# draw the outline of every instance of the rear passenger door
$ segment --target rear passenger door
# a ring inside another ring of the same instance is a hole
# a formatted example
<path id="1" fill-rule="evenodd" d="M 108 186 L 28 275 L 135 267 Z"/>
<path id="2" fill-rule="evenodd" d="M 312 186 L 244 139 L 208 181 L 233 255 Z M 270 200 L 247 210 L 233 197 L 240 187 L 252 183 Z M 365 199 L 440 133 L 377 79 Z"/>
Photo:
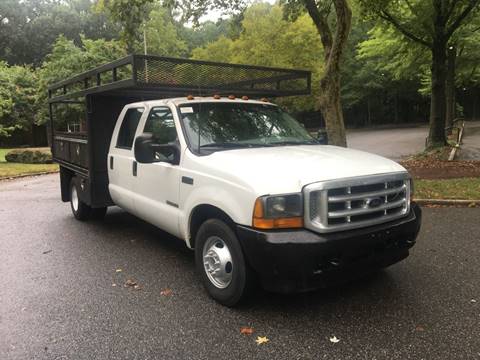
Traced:
<path id="1" fill-rule="evenodd" d="M 133 179 L 136 174 L 137 168 L 137 163 L 134 158 L 133 145 L 140 121 L 146 109 L 141 106 L 132 106 L 125 109 L 121 120 L 117 122 L 111 142 L 108 161 L 109 187 L 110 194 L 115 204 L 130 212 L 134 212 L 134 204 Z"/>

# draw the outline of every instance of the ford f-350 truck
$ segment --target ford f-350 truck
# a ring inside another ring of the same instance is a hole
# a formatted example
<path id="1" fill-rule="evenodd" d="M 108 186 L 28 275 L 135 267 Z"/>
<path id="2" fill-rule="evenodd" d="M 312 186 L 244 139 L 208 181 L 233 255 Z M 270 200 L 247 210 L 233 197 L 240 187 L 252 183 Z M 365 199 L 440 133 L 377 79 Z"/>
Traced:
<path id="1" fill-rule="evenodd" d="M 413 191 L 412 179 L 404 168 L 393 161 L 361 151 L 319 144 L 297 121 L 279 107 L 263 98 L 307 94 L 310 89 L 310 73 L 303 71 L 133 55 L 52 86 L 50 92 L 52 147 L 54 158 L 60 165 L 62 201 L 70 201 L 73 214 L 79 220 L 103 217 L 108 206 L 115 205 L 183 240 L 195 253 L 196 267 L 208 293 L 222 304 L 233 306 L 244 298 L 257 279 L 268 290 L 286 292 L 315 289 L 393 264 L 407 257 L 420 229 L 421 211 L 411 199 Z"/>

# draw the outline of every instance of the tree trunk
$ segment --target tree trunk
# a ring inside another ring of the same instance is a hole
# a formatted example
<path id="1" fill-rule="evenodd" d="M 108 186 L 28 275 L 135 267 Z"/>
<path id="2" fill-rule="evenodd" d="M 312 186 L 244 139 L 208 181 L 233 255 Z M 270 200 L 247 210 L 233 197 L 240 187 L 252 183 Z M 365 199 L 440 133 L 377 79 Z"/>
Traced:
<path id="1" fill-rule="evenodd" d="M 332 73 L 322 79 L 320 83 L 320 91 L 319 104 L 321 112 L 325 121 L 329 144 L 346 147 L 347 145 L 343 114 L 341 103 L 340 90 L 340 77 L 338 73 Z"/>
<path id="2" fill-rule="evenodd" d="M 352 13 L 347 0 L 333 0 L 333 5 L 335 9 L 336 19 L 336 29 L 333 37 L 328 20 L 328 13 L 324 10 L 320 10 L 315 0 L 303 0 L 306 9 L 313 21 L 316 27 L 320 37 L 324 51 L 325 67 L 324 73 L 320 81 L 320 89 L 319 106 L 325 121 L 329 144 L 347 147 L 343 113 L 341 104 L 340 83 L 340 64 L 345 46 L 350 32 Z"/>
<path id="3" fill-rule="evenodd" d="M 430 128 L 428 142 L 428 147 L 435 147 L 446 145 L 445 128 L 446 96 L 446 42 L 442 39 L 435 39 L 432 50 L 431 87 Z"/>
<path id="4" fill-rule="evenodd" d="M 455 118 L 456 114 L 456 105 L 455 92 L 456 88 L 455 83 L 456 52 L 456 47 L 450 46 L 448 49 L 447 65 L 446 86 L 446 127 L 451 127 Z"/>

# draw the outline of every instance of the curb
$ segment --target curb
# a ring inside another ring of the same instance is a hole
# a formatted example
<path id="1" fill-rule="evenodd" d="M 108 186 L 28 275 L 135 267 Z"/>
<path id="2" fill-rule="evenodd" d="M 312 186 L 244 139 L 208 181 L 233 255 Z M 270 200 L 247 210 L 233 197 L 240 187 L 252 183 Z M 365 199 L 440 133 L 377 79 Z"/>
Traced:
<path id="1" fill-rule="evenodd" d="M 480 206 L 480 200 L 448 199 L 413 199 L 413 201 L 420 205 L 454 205 L 471 206 L 472 204 L 476 206 Z"/>
<path id="2" fill-rule="evenodd" d="M 58 169 L 57 171 L 43 172 L 34 173 L 24 174 L 12 176 L 4 177 L 0 177 L 0 182 L 3 181 L 5 181 L 19 179 L 28 177 L 32 177 L 44 175 L 55 174 L 59 172 Z"/>

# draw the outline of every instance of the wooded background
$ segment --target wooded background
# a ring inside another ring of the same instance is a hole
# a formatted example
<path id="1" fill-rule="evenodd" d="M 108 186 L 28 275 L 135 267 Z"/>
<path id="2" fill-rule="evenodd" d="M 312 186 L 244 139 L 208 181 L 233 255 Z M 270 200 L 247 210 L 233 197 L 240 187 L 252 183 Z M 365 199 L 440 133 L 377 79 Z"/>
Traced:
<path id="1" fill-rule="evenodd" d="M 343 0 L 284 0 L 275 4 L 239 1 L 234 4 L 220 0 L 173 1 L 137 0 L 1 0 L 0 5 L 0 145 L 45 145 L 45 125 L 47 121 L 47 85 L 121 57 L 130 52 L 143 53 L 145 35 L 148 54 L 313 70 L 313 96 L 279 99 L 279 103 L 312 129 L 324 127 L 326 100 L 321 96 L 334 94 L 337 84 L 341 100 L 338 104 L 347 127 L 361 127 L 385 124 L 404 124 L 430 121 L 432 145 L 443 145 L 434 128 L 442 130 L 454 117 L 480 118 L 480 23 L 479 0 Z M 224 10 L 225 16 L 215 22 L 204 19 L 214 9 Z M 338 66 L 332 65 L 335 48 L 344 36 L 345 44 L 340 47 Z M 340 126 L 335 119 L 327 119 L 333 132 Z M 327 73 L 337 70 L 339 79 L 327 79 Z M 337 110 L 332 117 L 340 117 Z M 436 94 L 432 101 L 432 88 Z"/>

